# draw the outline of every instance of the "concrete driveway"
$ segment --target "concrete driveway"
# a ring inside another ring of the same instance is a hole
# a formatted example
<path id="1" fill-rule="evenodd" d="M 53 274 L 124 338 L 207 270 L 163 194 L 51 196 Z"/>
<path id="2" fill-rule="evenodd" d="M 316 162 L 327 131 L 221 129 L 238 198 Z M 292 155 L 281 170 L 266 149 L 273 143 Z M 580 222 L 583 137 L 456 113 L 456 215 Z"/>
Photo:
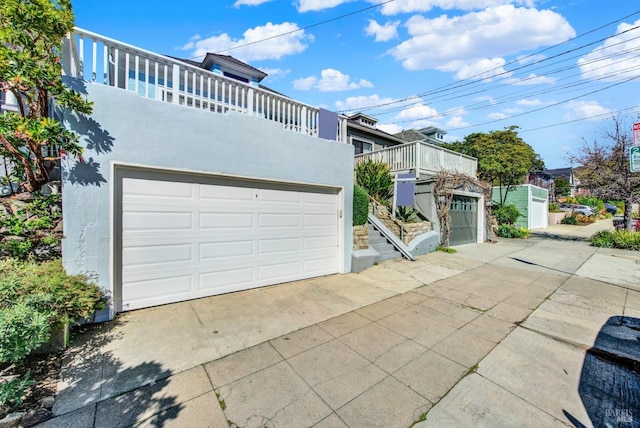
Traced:
<path id="1" fill-rule="evenodd" d="M 636 408 L 605 409 L 598 414 L 585 398 L 583 365 L 609 318 L 617 316 L 640 318 L 640 254 L 592 248 L 582 241 L 533 238 L 457 247 L 458 254 L 431 253 L 414 262 L 394 259 L 357 274 L 331 276 L 133 312 L 78 336 L 65 361 L 54 412 L 58 416 L 40 426 L 142 426 L 339 427 L 484 426 L 600 426 L 615 419 L 640 423 L 640 411 Z"/>

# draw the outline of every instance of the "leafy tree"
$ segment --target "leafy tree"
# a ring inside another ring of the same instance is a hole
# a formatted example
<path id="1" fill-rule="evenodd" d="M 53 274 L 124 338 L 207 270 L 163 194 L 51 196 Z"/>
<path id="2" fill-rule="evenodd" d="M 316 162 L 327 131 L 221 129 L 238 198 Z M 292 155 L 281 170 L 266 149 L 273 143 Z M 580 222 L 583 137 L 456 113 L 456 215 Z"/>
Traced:
<path id="1" fill-rule="evenodd" d="M 387 204 L 393 195 L 393 178 L 390 166 L 381 161 L 374 161 L 370 159 L 366 159 L 357 163 L 355 169 L 356 183 L 367 191 L 370 196 L 377 201 L 383 204 Z"/>
<path id="2" fill-rule="evenodd" d="M 74 91 L 63 84 L 61 63 L 62 41 L 73 29 L 74 19 L 70 0 L 3 0 L 0 4 L 0 91 L 13 94 L 17 100 L 18 112 L 6 112 L 0 116 L 0 155 L 10 162 L 13 174 L 23 189 L 30 192 L 39 191 L 49 180 L 49 174 L 59 157 L 46 158 L 42 150 L 49 146 L 56 146 L 70 155 L 80 155 L 82 151 L 75 133 L 64 128 L 62 124 L 51 117 L 52 102 L 73 112 L 87 114 L 91 113 L 91 104 Z"/>
<path id="3" fill-rule="evenodd" d="M 545 165 L 530 145 L 517 135 L 518 126 L 509 126 L 503 130 L 486 133 L 473 133 L 465 137 L 464 141 L 449 144 L 445 143 L 440 146 L 472 156 L 478 159 L 478 174 L 480 179 L 500 187 L 500 203 L 504 204 L 510 188 L 523 182 L 528 172 Z"/>
<path id="4" fill-rule="evenodd" d="M 581 187 L 589 189 L 592 195 L 604 199 L 621 200 L 625 202 L 624 217 L 626 230 L 631 230 L 631 215 L 633 203 L 640 201 L 640 173 L 630 173 L 629 152 L 632 145 L 632 140 L 630 132 L 631 126 L 618 117 L 614 117 L 611 128 L 603 129 L 599 138 L 590 143 L 585 141 L 577 154 L 570 157 L 573 162 L 583 166 L 576 169 L 576 176 L 580 183 Z"/>
<path id="5" fill-rule="evenodd" d="M 559 177 L 554 180 L 554 194 L 556 199 L 565 196 L 569 196 L 571 192 L 571 186 L 569 180 L 563 177 Z"/>

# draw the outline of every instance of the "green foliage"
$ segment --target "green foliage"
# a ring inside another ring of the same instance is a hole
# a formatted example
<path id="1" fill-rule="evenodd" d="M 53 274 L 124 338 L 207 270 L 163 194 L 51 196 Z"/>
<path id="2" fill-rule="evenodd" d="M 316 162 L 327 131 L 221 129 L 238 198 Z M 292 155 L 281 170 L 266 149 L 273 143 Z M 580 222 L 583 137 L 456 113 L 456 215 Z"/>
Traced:
<path id="1" fill-rule="evenodd" d="M 590 206 L 596 213 L 604 209 L 604 202 L 600 199 L 595 197 L 583 196 L 579 196 L 575 198 L 578 204 Z"/>
<path id="2" fill-rule="evenodd" d="M 23 260 L 27 259 L 34 245 L 32 241 L 28 239 L 23 240 L 15 239 L 10 239 L 0 244 L 0 248 L 1 248 L 11 257 Z"/>
<path id="3" fill-rule="evenodd" d="M 494 205 L 492 208 L 492 213 L 495 217 L 499 225 L 513 225 L 521 215 L 517 208 L 513 205 Z"/>
<path id="4" fill-rule="evenodd" d="M 450 247 L 438 246 L 436 247 L 436 251 L 439 251 L 447 253 L 453 254 L 457 252 L 458 251 Z"/>
<path id="5" fill-rule="evenodd" d="M 95 310 L 104 308 L 104 295 L 101 289 L 90 281 L 86 275 L 67 275 L 62 266 L 61 259 L 41 263 L 25 262 L 9 259 L 0 262 L 0 307 L 11 305 L 14 302 L 27 302 L 32 306 L 49 313 L 51 323 L 74 321 L 81 318 L 89 318 Z"/>
<path id="6" fill-rule="evenodd" d="M 561 224 L 572 225 L 578 225 L 578 223 L 579 223 L 576 215 L 571 215 L 573 216 L 568 216 L 564 218 L 561 220 Z"/>
<path id="7" fill-rule="evenodd" d="M 442 145 L 443 147 L 469 155 L 478 159 L 478 174 L 480 179 L 506 189 L 500 202 L 505 202 L 509 187 L 521 184 L 528 172 L 535 169 L 543 164 L 538 155 L 534 152 L 533 148 L 518 136 L 517 126 L 511 126 L 499 131 L 493 131 L 489 133 L 473 133 L 465 137 L 464 141 Z"/>
<path id="8" fill-rule="evenodd" d="M 6 381 L 7 382 L 0 382 L 0 409 L 5 408 L 14 408 L 20 406 L 23 401 L 26 389 L 35 383 L 30 378 L 29 372 L 27 372 L 25 376 L 21 378 L 17 377 Z"/>
<path id="9" fill-rule="evenodd" d="M 367 191 L 363 188 L 357 185 L 354 186 L 353 207 L 353 224 L 354 226 L 366 224 L 368 215 L 368 211 L 369 197 Z"/>
<path id="10" fill-rule="evenodd" d="M 553 190 L 556 198 L 560 197 L 567 196 L 571 193 L 571 186 L 569 180 L 563 177 L 555 178 L 553 183 L 554 187 Z"/>
<path id="11" fill-rule="evenodd" d="M 412 223 L 419 222 L 419 219 L 417 215 L 418 211 L 414 207 L 402 206 L 398 206 L 396 209 L 396 217 L 404 223 Z"/>
<path id="12" fill-rule="evenodd" d="M 29 302 L 23 301 L 13 305 L 0 308 L 0 363 L 14 363 L 21 360 L 32 351 L 48 340 L 50 332 L 50 315 L 35 308 Z"/>
<path id="13" fill-rule="evenodd" d="M 383 162 L 379 161 L 374 161 L 370 159 L 366 159 L 356 164 L 356 184 L 364 188 L 372 198 L 383 204 L 391 198 L 393 194 L 393 178 L 391 174 L 390 166 Z"/>
<path id="14" fill-rule="evenodd" d="M 598 232 L 590 238 L 591 245 L 598 247 L 623 249 L 630 250 L 640 251 L 640 232 L 635 232 L 623 230 L 606 230 Z"/>
<path id="15" fill-rule="evenodd" d="M 37 191 L 49 181 L 48 173 L 54 164 L 42 156 L 42 147 L 57 146 L 71 155 L 78 155 L 83 151 L 78 142 L 78 136 L 49 115 L 51 102 L 54 98 L 57 105 L 82 114 L 90 114 L 92 105 L 82 98 L 80 94 L 64 86 L 61 76 L 62 71 L 60 58 L 63 38 L 73 30 L 74 18 L 70 0 L 4 0 L 0 6 L 0 89 L 11 92 L 18 100 L 19 112 L 6 112 L 0 116 L 0 155 L 10 162 L 14 176 L 28 192 Z"/>
<path id="16" fill-rule="evenodd" d="M 34 199 L 24 207 L 19 209 L 16 214 L 9 213 L 0 219 L 0 226 L 6 228 L 10 234 L 24 238 L 22 239 L 9 239 L 4 241 L 0 246 L 9 256 L 24 260 L 33 255 L 33 250 L 37 248 L 40 243 L 47 245 L 55 246 L 59 244 L 59 239 L 55 234 L 45 233 L 38 233 L 42 231 L 46 232 L 50 231 L 61 217 L 61 210 L 51 209 L 60 202 L 60 195 L 42 195 L 34 192 Z"/>
<path id="17" fill-rule="evenodd" d="M 508 238 L 515 238 L 524 239 L 528 238 L 530 233 L 528 229 L 520 227 L 515 226 L 511 224 L 500 224 L 498 228 L 497 235 L 501 237 Z"/>
<path id="18" fill-rule="evenodd" d="M 551 213 L 556 213 L 563 212 L 565 211 L 561 210 L 558 204 L 554 202 L 550 202 L 548 206 L 548 211 Z"/>

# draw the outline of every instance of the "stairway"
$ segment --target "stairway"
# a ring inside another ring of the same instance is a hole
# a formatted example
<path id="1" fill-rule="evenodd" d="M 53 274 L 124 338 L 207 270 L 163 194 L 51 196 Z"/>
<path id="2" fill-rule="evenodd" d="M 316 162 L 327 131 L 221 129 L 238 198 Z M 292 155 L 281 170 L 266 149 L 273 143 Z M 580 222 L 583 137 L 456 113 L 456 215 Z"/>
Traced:
<path id="1" fill-rule="evenodd" d="M 390 243 L 387 240 L 384 236 L 370 224 L 368 224 L 368 232 L 369 246 L 374 249 L 379 253 L 380 257 L 380 261 L 402 257 L 401 253 L 395 250 L 394 246 Z"/>

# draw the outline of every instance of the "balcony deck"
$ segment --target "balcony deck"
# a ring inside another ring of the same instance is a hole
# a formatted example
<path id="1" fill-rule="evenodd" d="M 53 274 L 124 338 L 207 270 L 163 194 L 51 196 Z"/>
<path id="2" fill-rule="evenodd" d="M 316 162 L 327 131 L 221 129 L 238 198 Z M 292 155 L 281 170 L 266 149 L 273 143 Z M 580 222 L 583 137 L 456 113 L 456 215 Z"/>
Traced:
<path id="1" fill-rule="evenodd" d="M 477 159 L 438 146 L 423 142 L 417 142 L 407 143 L 367 153 L 356 155 L 356 162 L 368 159 L 376 161 L 381 161 L 391 166 L 392 172 L 402 172 L 415 170 L 418 176 L 431 175 L 437 174 L 441 171 L 447 171 L 453 173 L 463 174 L 472 177 L 477 177 Z"/>
<path id="2" fill-rule="evenodd" d="M 234 111 L 260 117 L 278 123 L 285 129 L 317 137 L 319 126 L 319 108 L 302 103 L 277 93 L 212 72 L 176 59 L 161 55 L 81 29 L 75 28 L 64 42 L 62 60 L 64 74 L 96 83 L 134 92 L 143 97 L 217 113 Z M 337 127 L 337 141 L 346 142 L 346 118 L 340 116 Z"/>

